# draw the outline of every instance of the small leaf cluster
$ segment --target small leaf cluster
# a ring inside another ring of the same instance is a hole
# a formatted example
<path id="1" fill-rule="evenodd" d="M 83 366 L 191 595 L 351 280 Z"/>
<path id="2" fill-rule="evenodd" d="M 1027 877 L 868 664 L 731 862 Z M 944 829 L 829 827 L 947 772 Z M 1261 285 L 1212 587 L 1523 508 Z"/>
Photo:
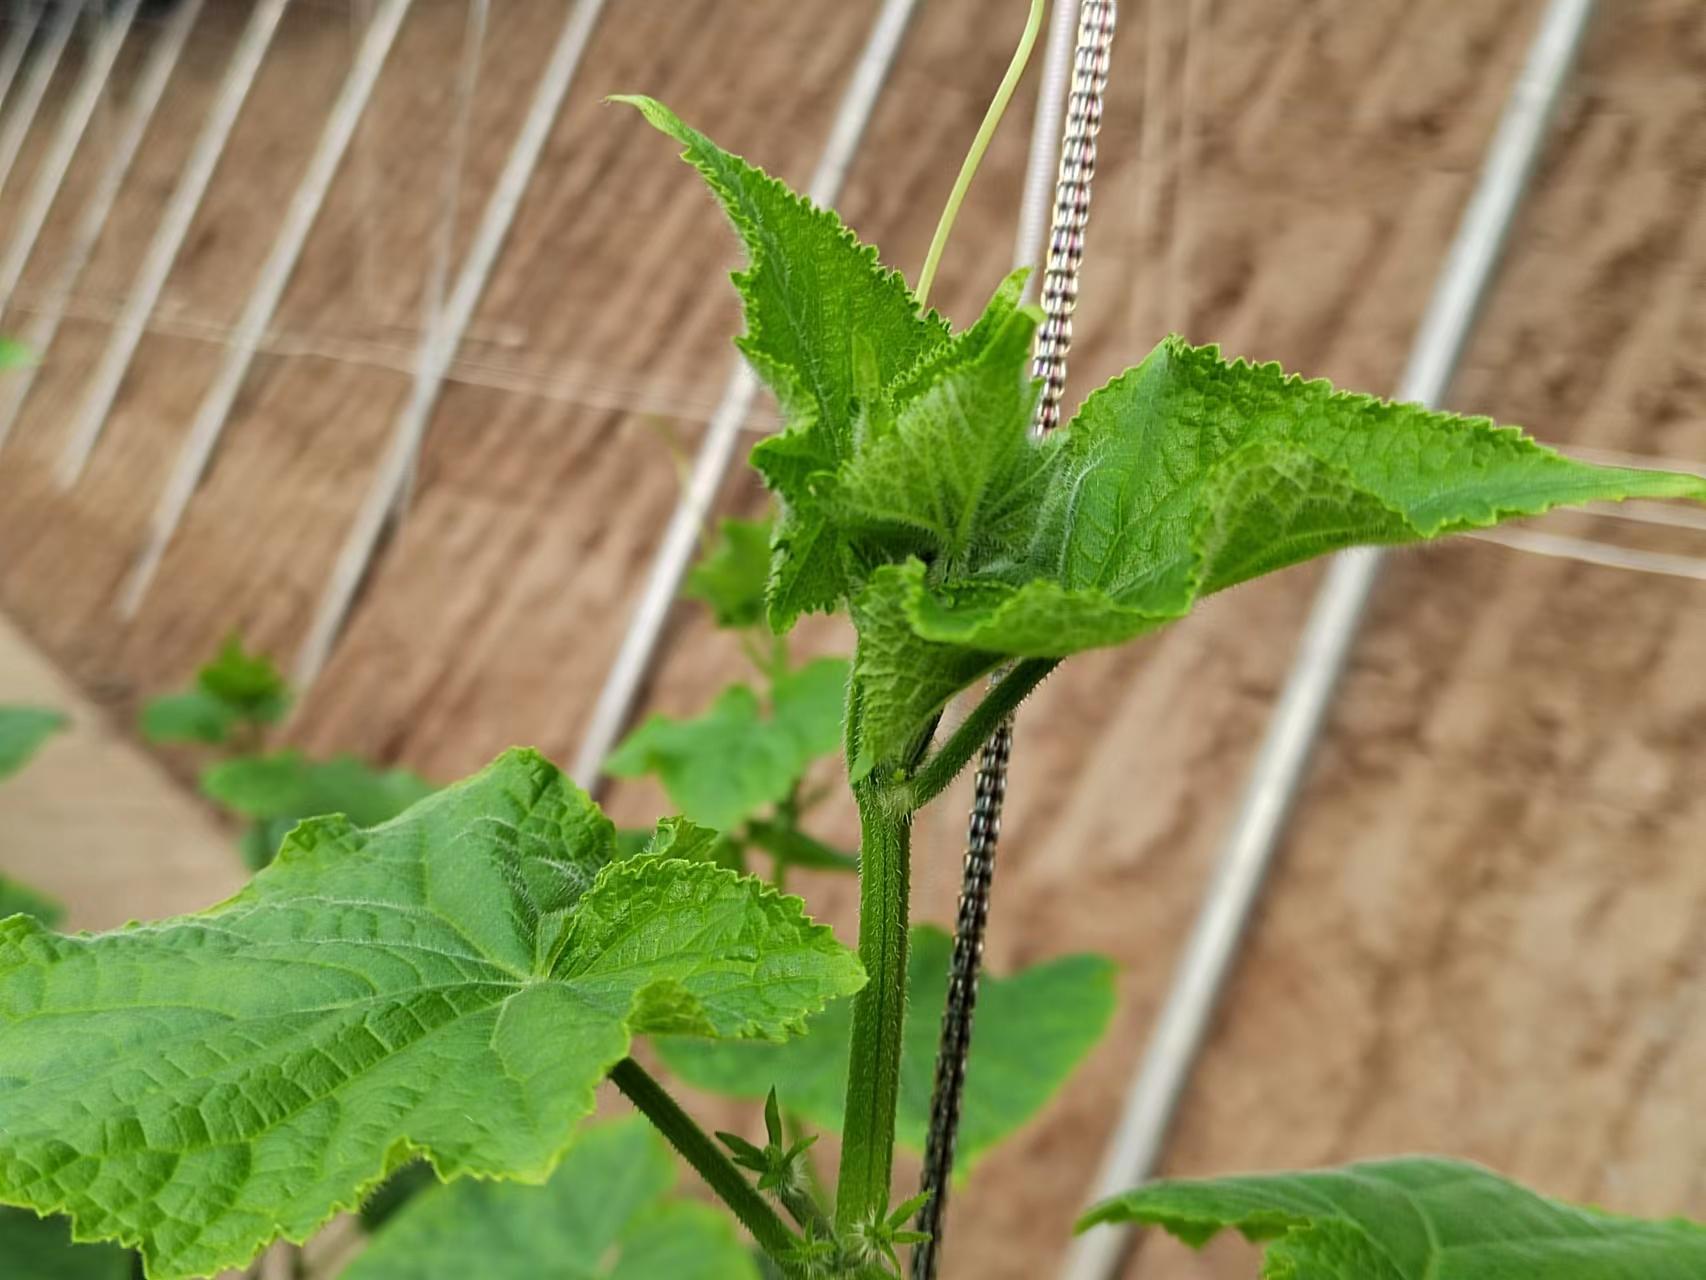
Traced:
<path id="1" fill-rule="evenodd" d="M 1122 643 L 1184 617 L 1203 596 L 1342 547 L 1427 540 L 1572 503 L 1638 497 L 1706 498 L 1706 480 L 1691 475 L 1595 466 L 1565 458 L 1508 427 L 1351 393 L 1167 337 L 1145 360 L 1089 396 L 1062 429 L 1039 441 L 1029 431 L 1038 392 L 1029 364 L 1038 311 L 1021 304 L 1021 276 L 1004 281 L 975 325 L 956 333 L 830 213 L 718 146 L 651 98 L 623 98 L 679 143 L 723 205 L 750 258 L 735 278 L 748 326 L 738 345 L 781 403 L 785 428 L 753 449 L 752 461 L 780 502 L 766 597 L 770 624 L 785 631 L 803 611 L 848 610 L 860 636 L 853 669 L 855 777 L 875 764 L 907 766 L 951 696 L 1014 658 L 1056 661 L 1086 649 Z"/>
<path id="2" fill-rule="evenodd" d="M 350 754 L 316 761 L 292 750 L 267 751 L 265 734 L 284 717 L 294 698 L 283 676 L 266 656 L 246 651 L 239 637 L 231 636 L 212 660 L 199 669 L 190 688 L 149 701 L 141 712 L 140 727 L 145 739 L 158 744 L 191 744 L 218 749 L 221 758 L 201 770 L 200 787 L 207 797 L 245 823 L 238 850 L 251 871 L 270 863 L 289 830 L 304 818 L 341 813 L 359 826 L 373 826 L 390 819 L 435 788 L 407 769 L 379 769 Z"/>

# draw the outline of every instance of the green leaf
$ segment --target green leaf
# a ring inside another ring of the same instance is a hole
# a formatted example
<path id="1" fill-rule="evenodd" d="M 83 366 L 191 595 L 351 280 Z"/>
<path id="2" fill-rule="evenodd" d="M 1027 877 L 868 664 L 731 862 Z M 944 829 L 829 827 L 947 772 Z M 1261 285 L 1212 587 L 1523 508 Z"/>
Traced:
<path id="1" fill-rule="evenodd" d="M 1115 1007 L 1114 966 L 1103 957 L 1073 954 L 1005 977 L 983 976 L 957 1156 L 961 1171 L 1040 1112 L 1104 1034 Z M 790 1110 L 825 1128 L 839 1130 L 842 1123 L 851 1017 L 850 1002 L 841 1002 L 811 1020 L 808 1033 L 783 1045 L 723 1044 L 676 1038 L 659 1039 L 655 1046 L 668 1068 L 690 1085 L 737 1097 L 762 1098 L 774 1083 Z M 932 925 L 912 929 L 897 1141 L 921 1150 L 928 1125 L 935 1057 L 952 947 L 950 936 Z"/>
<path id="2" fill-rule="evenodd" d="M 344 1272 L 342 1280 L 528 1280 L 546 1276 L 575 1280 L 757 1280 L 759 1273 L 724 1215 L 710 1207 L 670 1197 L 678 1172 L 664 1144 L 641 1119 L 633 1118 L 585 1129 L 544 1187 L 462 1182 L 424 1192 L 402 1210 Z"/>
<path id="3" fill-rule="evenodd" d="M 82 1234 L 138 1245 L 154 1278 L 194 1276 L 242 1263 L 277 1234 L 299 1241 L 415 1155 L 427 1156 L 442 1176 L 544 1180 L 569 1145 L 602 1077 L 641 1032 L 779 1038 L 864 981 L 855 956 L 803 916 L 800 902 L 710 864 L 651 858 L 614 862 L 614 828 L 583 793 L 536 753 L 517 751 L 369 832 L 335 816 L 298 824 L 275 862 L 236 897 L 206 912 L 93 936 L 57 937 L 21 916 L 0 924 L 0 1201 L 73 1216 Z"/>
<path id="4" fill-rule="evenodd" d="M 68 1222 L 62 1217 L 42 1218 L 28 1211 L 0 1208 L 0 1252 L 5 1280 L 130 1280 L 134 1258 L 129 1252 L 108 1244 L 73 1244 Z"/>
<path id="5" fill-rule="evenodd" d="M 28 706 L 0 705 L 0 780 L 20 770 L 51 735 L 70 723 L 63 713 L 51 709 Z"/>
<path id="6" fill-rule="evenodd" d="M 815 491 L 819 474 L 833 471 L 851 455 L 860 412 L 949 340 L 948 325 L 932 312 L 924 315 L 901 275 L 880 266 L 875 249 L 860 243 L 831 211 L 820 209 L 759 169 L 720 148 L 651 98 L 620 96 L 613 99 L 637 107 L 653 126 L 679 141 L 728 214 L 747 251 L 750 263 L 733 277 L 744 304 L 747 332 L 737 343 L 763 381 L 776 393 L 786 418 L 785 430 L 755 447 L 752 460 L 781 499 L 769 600 L 771 625 L 784 631 L 801 612 L 833 609 L 847 592 L 843 546 L 837 527 L 822 510 Z"/>
<path id="7" fill-rule="evenodd" d="M 768 519 L 753 521 L 726 519 L 721 522 L 716 543 L 689 572 L 682 590 L 683 596 L 706 603 L 711 608 L 719 627 L 740 628 L 756 625 L 764 619 L 766 593 L 770 572 L 772 525 Z"/>
<path id="8" fill-rule="evenodd" d="M 844 659 L 818 659 L 779 678 L 774 682 L 772 715 L 765 717 L 753 689 L 739 683 L 726 688 L 703 715 L 685 720 L 654 714 L 617 747 L 605 766 L 614 777 L 657 774 L 672 802 L 691 821 L 727 834 L 749 817 L 786 798 L 812 761 L 837 746 L 847 673 Z"/>
<path id="9" fill-rule="evenodd" d="M 1706 480 L 1682 474 L 1599 467 L 1565 458 L 1508 427 L 1335 390 L 1328 383 L 1285 375 L 1278 365 L 1222 361 L 1216 347 L 1195 348 L 1170 337 L 1140 365 L 1089 397 L 1069 428 L 1040 446 L 1051 473 L 1028 548 L 1000 547 L 970 574 L 910 575 L 899 601 L 921 639 L 1013 656 L 1061 657 L 1085 648 L 1118 643 L 1184 615 L 1201 596 L 1312 557 L 1356 545 L 1405 543 L 1486 526 L 1571 503 L 1639 497 L 1686 497 L 1706 501 Z M 966 421 L 967 432 L 987 432 L 986 424 Z"/>
<path id="10" fill-rule="evenodd" d="M 64 910 L 61 904 L 0 874 L 0 920 L 19 914 L 31 917 L 47 925 L 55 925 L 63 918 Z"/>
<path id="11" fill-rule="evenodd" d="M 23 343 L 12 338 L 0 337 L 0 371 L 30 366 L 38 363 L 35 353 Z"/>
<path id="12" fill-rule="evenodd" d="M 358 826 L 372 826 L 388 820 L 434 791 L 432 785 L 406 769 L 379 770 L 353 756 L 342 756 L 318 763 L 289 750 L 265 756 L 245 757 L 213 764 L 203 771 L 200 781 L 204 794 L 235 813 L 255 820 L 244 834 L 241 848 L 246 862 L 254 869 L 267 865 L 285 835 L 300 819 L 339 813 Z"/>
<path id="13" fill-rule="evenodd" d="M 1337 1170 L 1157 1182 L 1098 1205 L 1079 1224 L 1080 1231 L 1100 1223 L 1133 1221 L 1161 1226 L 1190 1245 L 1200 1246 L 1224 1228 L 1236 1228 L 1250 1240 L 1267 1244 L 1263 1275 L 1274 1280 L 1592 1280 L 1695 1280 L 1706 1273 L 1706 1229 L 1683 1221 L 1647 1222 L 1576 1207 L 1534 1194 L 1479 1166 L 1445 1159 L 1409 1158 L 1350 1165 Z"/>
<path id="14" fill-rule="evenodd" d="M 198 686 L 182 693 L 167 695 L 151 700 L 143 707 L 140 718 L 141 731 L 146 739 L 157 744 L 180 743 L 222 744 L 228 739 L 239 718 L 231 706 Z"/>
<path id="15" fill-rule="evenodd" d="M 197 687 L 209 696 L 228 707 L 237 717 L 261 724 L 271 724 L 282 718 L 290 703 L 290 691 L 282 675 L 268 658 L 262 655 L 248 653 L 237 636 L 233 635 L 225 641 L 215 659 L 197 672 Z"/>
<path id="16" fill-rule="evenodd" d="M 1036 316 L 1029 311 L 1012 314 L 972 358 L 943 371 L 908 402 L 889 429 L 869 431 L 835 477 L 828 504 L 848 535 L 866 546 L 876 542 L 891 561 L 918 554 L 945 573 L 999 559 L 1030 536 L 1042 500 L 1050 455 L 1034 446 L 1028 435 L 1037 392 L 1027 373 Z"/>

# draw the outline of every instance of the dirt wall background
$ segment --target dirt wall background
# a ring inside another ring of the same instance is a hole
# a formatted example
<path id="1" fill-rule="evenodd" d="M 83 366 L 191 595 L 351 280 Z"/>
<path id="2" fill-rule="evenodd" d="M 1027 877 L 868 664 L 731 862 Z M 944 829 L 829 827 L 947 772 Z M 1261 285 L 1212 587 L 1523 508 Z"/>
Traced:
<path id="1" fill-rule="evenodd" d="M 1635 1212 L 1706 1214 L 1701 1117 L 1706 710 L 1706 586 L 1460 544 L 1394 558 L 1167 1160 L 1179 1172 L 1299 1164 L 1420 1148 L 1480 1158 L 1551 1191 Z M 361 751 L 448 780 L 518 741 L 570 759 L 677 494 L 670 447 L 694 448 L 730 362 L 732 238 L 672 149 L 602 95 L 653 92 L 726 144 L 803 186 L 878 5 L 873 0 L 611 0 L 433 419 L 411 507 L 379 556 L 341 642 L 288 730 L 304 748 Z M 67 494 L 50 477 L 71 414 L 248 10 L 244 0 L 214 0 L 202 21 L 0 468 L 0 608 L 123 726 L 140 699 L 180 681 L 229 629 L 290 657 L 408 389 L 407 362 L 430 281 L 466 9 L 456 0 L 418 0 L 219 453 L 137 619 L 121 622 L 113 605 L 162 482 L 359 35 L 344 0 L 292 4 L 86 476 Z M 1170 329 L 1353 386 L 1389 390 L 1541 5 L 1470 0 L 1127 0 L 1117 41 L 1070 394 L 1092 388 Z M 1014 774 L 989 960 L 997 970 L 1082 947 L 1114 954 L 1126 970 L 1116 1030 L 1048 1118 L 988 1161 L 954 1207 L 951 1276 L 1050 1274 L 1195 909 L 1318 575 L 1303 568 L 1217 598 L 1197 619 L 1131 649 L 1078 659 L 1026 708 Z M 1706 11 L 1691 0 L 1626 0 L 1604 5 L 1452 401 L 1565 443 L 1706 462 Z M 975 0 L 922 0 L 848 180 L 843 213 L 912 273 L 1022 17 Z M 492 10 L 456 224 L 463 248 L 566 9 L 562 0 L 504 0 Z M 980 175 L 937 289 L 942 306 L 965 317 L 1007 268 L 1031 102 L 1027 89 Z M 647 706 L 684 713 L 742 669 L 736 646 L 679 610 Z M 967 796 L 956 791 L 919 826 L 918 911 L 950 919 Z M 1200 1256 L 1151 1240 L 1128 1274 L 1189 1280 L 1253 1275 L 1250 1251 L 1221 1244 Z M 6 322 L 28 312 L 103 155 L 86 145 Z M 1576 516 L 1549 527 L 1583 536 L 1698 554 L 1702 535 Z M 0 201 L 0 227 L 14 216 L 47 131 L 38 127 Z M 661 797 L 625 786 L 611 800 L 622 816 L 649 817 Z M 140 63 L 133 38 L 110 87 L 114 113 Z M 753 509 L 757 488 L 742 474 L 726 486 L 726 509 Z M 825 884 L 812 901 L 846 922 L 847 886 Z M 43 112 L 50 120 L 86 43 L 78 40 Z M 843 644 L 836 624 L 813 623 L 807 646 Z"/>

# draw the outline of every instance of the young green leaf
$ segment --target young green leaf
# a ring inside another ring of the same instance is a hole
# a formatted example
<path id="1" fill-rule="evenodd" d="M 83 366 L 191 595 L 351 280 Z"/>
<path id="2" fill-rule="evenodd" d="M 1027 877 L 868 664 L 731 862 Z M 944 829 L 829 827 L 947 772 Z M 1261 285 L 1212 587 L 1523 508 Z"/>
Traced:
<path id="1" fill-rule="evenodd" d="M 73 1216 L 81 1234 L 138 1245 L 154 1278 L 192 1276 L 243 1263 L 277 1234 L 300 1240 L 417 1153 L 444 1175 L 542 1181 L 561 1158 L 601 1079 L 641 1032 L 779 1038 L 864 980 L 855 958 L 791 899 L 709 863 L 649 858 L 614 862 L 614 829 L 587 797 L 538 754 L 518 750 L 370 832 L 334 816 L 297 825 L 274 864 L 232 900 L 203 913 L 93 936 L 58 937 L 20 916 L 0 924 L 0 1201 Z"/>
<path id="2" fill-rule="evenodd" d="M 980 988 L 977 1022 L 957 1153 L 961 1170 L 1038 1114 L 1104 1034 L 1115 1004 L 1113 964 L 1099 956 L 1075 954 L 1004 977 L 984 976 Z M 775 1083 L 790 1110 L 825 1128 L 840 1129 L 846 1083 L 850 1009 L 840 1002 L 811 1020 L 808 1033 L 784 1045 L 722 1044 L 678 1038 L 658 1039 L 655 1047 L 669 1069 L 690 1085 L 733 1096 L 762 1098 Z M 941 1009 L 947 986 L 952 938 L 935 926 L 917 926 L 911 931 L 907 1008 L 897 1140 L 921 1150 L 927 1129 Z"/>
<path id="3" fill-rule="evenodd" d="M 0 1208 L 0 1273 L 8 1280 L 131 1280 L 134 1256 L 121 1248 L 105 1244 L 73 1244 L 68 1221 L 60 1217 L 43 1218 L 25 1210 Z"/>
<path id="4" fill-rule="evenodd" d="M 841 659 L 818 659 L 777 679 L 774 685 L 772 714 L 763 716 L 757 694 L 740 683 L 726 688 L 703 715 L 683 720 L 654 714 L 619 745 L 605 766 L 608 772 L 621 778 L 656 773 L 674 805 L 691 821 L 724 832 L 786 797 L 811 762 L 838 744 L 848 665 Z"/>
<path id="5" fill-rule="evenodd" d="M 0 705 L 0 779 L 4 779 L 22 768 L 50 736 L 68 725 L 68 717 L 55 710 L 30 706 Z"/>
<path id="6" fill-rule="evenodd" d="M 38 363 L 34 352 L 22 342 L 8 337 L 0 337 L 0 371 L 29 366 Z"/>
<path id="7" fill-rule="evenodd" d="M 156 744 L 189 743 L 220 745 L 228 740 L 240 717 L 229 704 L 197 686 L 180 693 L 160 696 L 145 703 L 140 716 L 140 729 L 145 739 Z"/>
<path id="8" fill-rule="evenodd" d="M 719 627 L 740 628 L 756 625 L 764 619 L 766 594 L 770 571 L 772 522 L 725 519 L 720 524 L 718 538 L 710 551 L 689 571 L 681 595 L 704 602 L 711 608 Z"/>
<path id="9" fill-rule="evenodd" d="M 1412 543 L 1574 503 L 1635 497 L 1706 499 L 1706 480 L 1687 475 L 1594 466 L 1565 458 L 1509 427 L 1333 390 L 1328 383 L 1285 375 L 1278 365 L 1223 361 L 1215 347 L 1194 348 L 1171 337 L 1137 367 L 1090 396 L 1067 429 L 1042 445 L 1051 472 L 1028 548 L 1005 547 L 969 574 L 911 575 L 901 598 L 916 633 L 926 640 L 1015 656 L 1060 657 L 1082 649 L 1121 642 L 1185 614 L 1201 596 L 1318 555 L 1356 545 Z M 987 424 L 967 420 L 965 430 L 984 433 Z"/>
<path id="10" fill-rule="evenodd" d="M 274 723 L 282 717 L 290 702 L 290 691 L 284 678 L 271 661 L 262 655 L 248 653 L 236 635 L 227 638 L 216 657 L 197 672 L 197 685 L 202 691 L 231 709 L 239 718 L 262 724 Z"/>
<path id="11" fill-rule="evenodd" d="M 750 264 L 733 278 L 744 304 L 747 331 L 737 344 L 780 401 L 788 423 L 783 432 L 756 447 L 752 460 L 782 500 L 769 602 L 771 625 L 784 631 L 801 612 L 833 609 L 846 593 L 844 550 L 835 524 L 822 513 L 815 491 L 818 475 L 833 471 L 851 455 L 860 410 L 949 340 L 948 325 L 933 313 L 924 315 L 902 277 L 880 266 L 875 249 L 860 243 L 831 211 L 820 209 L 759 169 L 720 148 L 651 98 L 623 96 L 612 99 L 635 106 L 654 127 L 676 139 L 722 203 L 746 249 Z"/>
<path id="12" fill-rule="evenodd" d="M 56 925 L 63 916 L 65 910 L 59 903 L 0 874 L 0 920 L 19 914 L 29 916 L 47 925 Z"/>
<path id="13" fill-rule="evenodd" d="M 1706 1273 L 1706 1228 L 1682 1221 L 1648 1222 L 1576 1207 L 1534 1194 L 1479 1166 L 1445 1159 L 1409 1158 L 1352 1165 L 1335 1170 L 1157 1182 L 1098 1205 L 1079 1223 L 1079 1230 L 1110 1222 L 1138 1222 L 1160 1226 L 1187 1243 L 1198 1247 L 1227 1227 L 1267 1246 L 1263 1275 L 1278 1280 L 1670 1280 L 1695 1280 Z"/>
<path id="14" fill-rule="evenodd" d="M 586 1128 L 543 1188 L 464 1181 L 426 1191 L 401 1210 L 343 1273 L 342 1280 L 531 1280 L 546 1276 L 592 1280 L 757 1280 L 759 1272 L 725 1216 L 712 1208 L 669 1196 L 678 1174 L 665 1145 L 642 1120 L 630 1119 Z"/>

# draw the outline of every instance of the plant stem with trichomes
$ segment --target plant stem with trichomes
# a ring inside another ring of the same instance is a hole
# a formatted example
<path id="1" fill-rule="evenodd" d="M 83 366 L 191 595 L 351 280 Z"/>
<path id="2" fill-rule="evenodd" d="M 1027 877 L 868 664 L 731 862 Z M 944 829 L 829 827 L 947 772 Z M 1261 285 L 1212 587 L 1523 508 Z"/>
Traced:
<path id="1" fill-rule="evenodd" d="M 656 1079 L 632 1058 L 624 1058 L 609 1072 L 612 1081 L 690 1164 L 749 1231 L 763 1250 L 791 1279 L 804 1274 L 795 1255 L 797 1238 L 778 1214 L 709 1135 L 694 1122 Z"/>

